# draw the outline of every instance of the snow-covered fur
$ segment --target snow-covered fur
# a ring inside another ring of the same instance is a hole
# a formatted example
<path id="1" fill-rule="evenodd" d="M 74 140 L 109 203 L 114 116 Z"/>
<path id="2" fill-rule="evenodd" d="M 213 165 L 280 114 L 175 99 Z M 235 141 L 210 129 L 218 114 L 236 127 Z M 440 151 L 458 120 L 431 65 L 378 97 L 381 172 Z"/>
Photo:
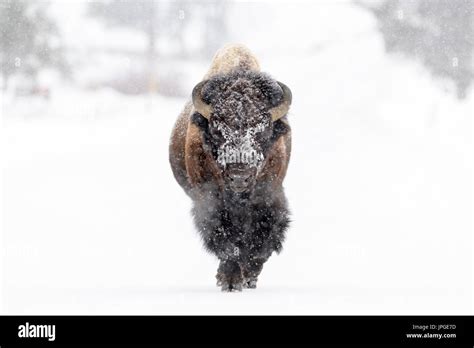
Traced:
<path id="1" fill-rule="evenodd" d="M 254 288 L 263 265 L 274 251 L 280 252 L 289 223 L 289 213 L 282 185 L 290 157 L 290 129 L 286 116 L 273 122 L 269 110 L 283 102 L 282 90 L 274 79 L 258 70 L 258 65 L 244 62 L 257 62 L 255 58 L 250 59 L 249 51 L 241 46 L 228 48 L 230 63 L 224 63 L 226 55 L 222 50 L 217 54 L 206 80 L 201 92 L 202 100 L 214 110 L 209 118 L 204 117 L 188 103 L 174 127 L 170 145 L 170 162 L 176 179 L 193 201 L 192 211 L 195 223 L 207 250 L 216 255 L 220 261 L 217 277 L 218 284 L 226 291 L 240 290 L 244 287 Z M 222 71 L 216 68 L 216 61 L 220 67 L 225 67 Z M 241 52 L 241 62 L 236 52 Z"/>
<path id="2" fill-rule="evenodd" d="M 237 68 L 243 69 L 245 70 L 260 71 L 260 66 L 258 61 L 251 51 L 246 46 L 239 44 L 227 44 L 216 52 L 215 56 L 214 56 L 210 67 L 203 80 L 205 80 L 219 74 L 226 74 Z"/>

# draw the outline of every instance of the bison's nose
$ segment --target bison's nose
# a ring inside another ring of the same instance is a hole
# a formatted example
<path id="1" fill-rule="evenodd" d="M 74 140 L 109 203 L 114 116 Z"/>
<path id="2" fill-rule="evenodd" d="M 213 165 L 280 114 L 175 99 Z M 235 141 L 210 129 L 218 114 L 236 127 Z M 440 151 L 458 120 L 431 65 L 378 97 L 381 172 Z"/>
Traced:
<path id="1" fill-rule="evenodd" d="M 252 174 L 247 172 L 238 171 L 234 171 L 229 173 L 228 173 L 227 177 L 228 179 L 228 183 L 231 189 L 236 192 L 242 192 L 250 188 L 252 180 Z"/>

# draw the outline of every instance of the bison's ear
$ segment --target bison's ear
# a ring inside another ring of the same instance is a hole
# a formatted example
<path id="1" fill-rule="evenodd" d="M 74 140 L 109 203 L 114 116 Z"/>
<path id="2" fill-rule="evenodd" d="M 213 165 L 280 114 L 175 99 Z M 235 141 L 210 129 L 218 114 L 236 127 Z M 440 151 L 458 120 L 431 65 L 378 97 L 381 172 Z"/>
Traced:
<path id="1" fill-rule="evenodd" d="M 287 114 L 292 101 L 292 95 L 291 91 L 288 86 L 278 81 L 277 82 L 282 90 L 283 94 L 283 97 L 279 105 L 273 107 L 270 111 L 272 118 L 273 122 L 279 119 Z"/>
<path id="2" fill-rule="evenodd" d="M 194 88 L 192 94 L 192 100 L 195 110 L 207 119 L 209 119 L 212 110 L 211 106 L 203 101 L 201 91 L 202 93 L 202 89 L 207 82 L 207 80 L 206 80 L 197 84 Z"/>

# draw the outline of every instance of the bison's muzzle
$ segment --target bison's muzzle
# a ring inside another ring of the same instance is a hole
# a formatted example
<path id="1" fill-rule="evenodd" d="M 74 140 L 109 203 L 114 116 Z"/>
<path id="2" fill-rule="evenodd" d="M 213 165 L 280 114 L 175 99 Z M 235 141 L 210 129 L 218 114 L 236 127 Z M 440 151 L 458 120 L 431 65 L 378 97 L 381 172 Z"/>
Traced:
<path id="1" fill-rule="evenodd" d="M 244 164 L 235 164 L 228 167 L 224 172 L 225 186 L 234 192 L 239 193 L 251 190 L 255 184 L 256 178 L 256 168 L 247 166 Z"/>

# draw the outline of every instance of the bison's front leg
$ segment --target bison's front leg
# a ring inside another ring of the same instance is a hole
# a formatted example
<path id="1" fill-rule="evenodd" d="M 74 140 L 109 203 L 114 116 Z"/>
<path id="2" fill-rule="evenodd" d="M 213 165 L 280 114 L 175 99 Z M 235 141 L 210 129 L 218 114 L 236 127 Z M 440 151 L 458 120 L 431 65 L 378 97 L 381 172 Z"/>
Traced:
<path id="1" fill-rule="evenodd" d="M 281 251 L 285 233 L 289 223 L 288 212 L 285 201 L 284 196 L 281 196 L 273 202 L 273 205 L 266 205 L 257 206 L 251 210 L 253 214 L 252 219 L 253 224 L 250 230 L 245 236 L 245 244 L 250 247 L 244 255 L 244 261 L 241 265 L 244 281 L 244 286 L 248 288 L 256 288 L 258 278 L 263 268 L 264 263 L 269 259 L 273 252 L 279 252 Z"/>
<path id="2" fill-rule="evenodd" d="M 225 260 L 221 260 L 216 277 L 217 279 L 217 285 L 221 287 L 222 291 L 241 291 L 243 284 L 243 277 L 241 268 L 239 264 L 236 260 L 227 259 Z"/>
<path id="3" fill-rule="evenodd" d="M 244 279 L 243 284 L 245 288 L 255 289 L 257 284 L 259 274 L 260 274 L 263 268 L 263 264 L 267 261 L 265 258 L 250 257 L 249 259 L 242 264 L 242 274 Z"/>

